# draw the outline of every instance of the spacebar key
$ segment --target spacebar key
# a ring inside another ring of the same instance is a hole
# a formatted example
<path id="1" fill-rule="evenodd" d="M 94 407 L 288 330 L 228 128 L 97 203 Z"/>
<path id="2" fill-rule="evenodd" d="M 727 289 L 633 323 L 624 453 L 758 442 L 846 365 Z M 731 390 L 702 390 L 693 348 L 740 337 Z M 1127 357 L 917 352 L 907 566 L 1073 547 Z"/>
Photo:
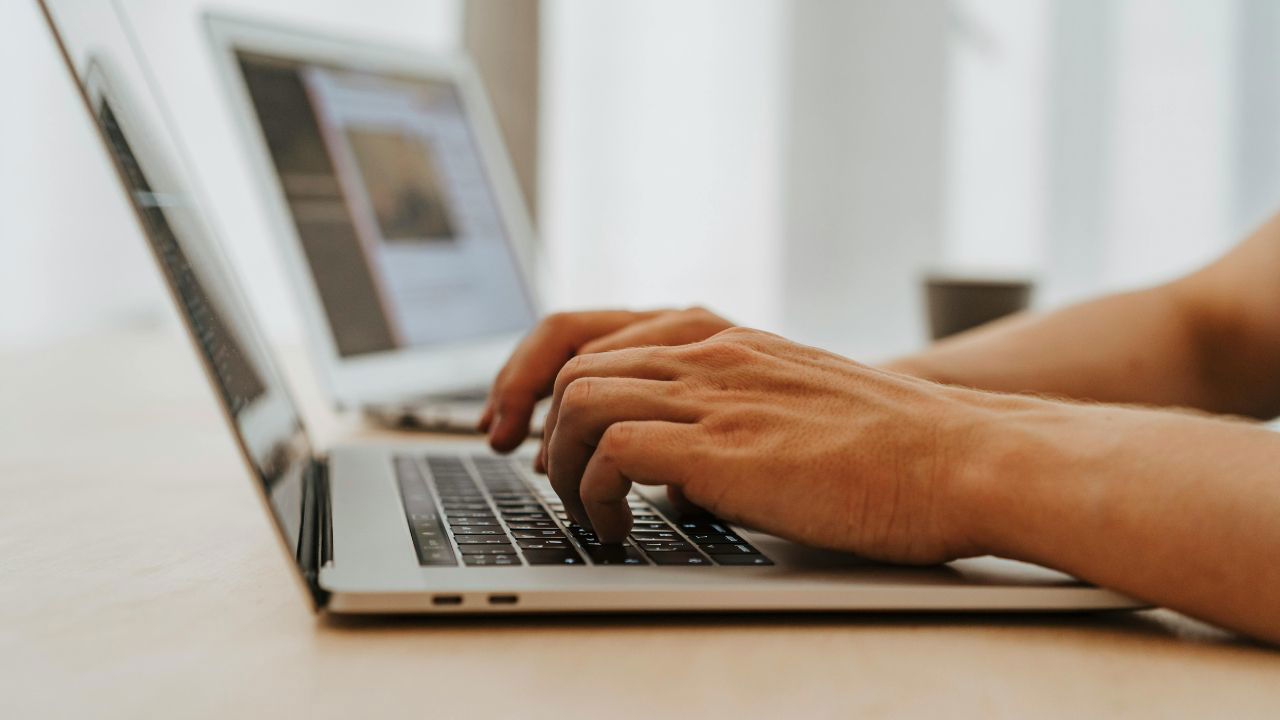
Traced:
<path id="1" fill-rule="evenodd" d="M 573 549 L 565 548 L 563 549 L 523 549 L 523 555 L 530 565 L 585 565 L 585 560 Z"/>

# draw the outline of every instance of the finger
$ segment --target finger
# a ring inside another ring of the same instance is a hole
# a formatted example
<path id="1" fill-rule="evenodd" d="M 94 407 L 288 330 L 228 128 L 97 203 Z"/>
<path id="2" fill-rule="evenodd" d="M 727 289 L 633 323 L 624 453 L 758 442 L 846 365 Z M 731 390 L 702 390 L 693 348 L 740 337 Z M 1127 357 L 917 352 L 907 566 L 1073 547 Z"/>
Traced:
<path id="1" fill-rule="evenodd" d="M 601 542 L 621 542 L 632 528 L 633 518 L 627 499 L 633 483 L 649 485 L 667 485 L 669 490 L 681 488 L 687 476 L 687 456 L 700 437 L 697 425 L 656 421 L 625 421 L 610 425 L 601 437 L 595 452 L 583 472 L 580 491 L 581 502 L 589 517 L 591 525 Z"/>
<path id="2" fill-rule="evenodd" d="M 682 488 L 678 486 L 672 485 L 667 487 L 667 493 L 668 499 L 677 515 L 684 517 L 688 517 L 709 516 L 708 512 L 687 498 Z"/>
<path id="3" fill-rule="evenodd" d="M 702 341 L 727 327 L 726 321 L 705 311 L 692 309 L 665 313 L 647 320 L 627 325 L 607 335 L 595 339 L 583 345 L 580 354 L 587 354 L 627 348 L 655 345 L 662 346 L 682 345 Z"/>
<path id="4" fill-rule="evenodd" d="M 543 445 L 548 445 L 559 418 L 561 399 L 564 391 L 573 381 L 587 377 L 627 377 L 658 380 L 672 379 L 677 371 L 674 361 L 664 357 L 661 348 L 636 348 L 591 355 L 580 355 L 564 365 L 555 380 L 552 403 L 544 420 Z M 547 451 L 543 451 L 543 466 L 549 466 Z"/>
<path id="5" fill-rule="evenodd" d="M 564 394 L 563 419 L 557 427 L 549 445 L 547 468 L 550 482 L 570 513 L 581 523 L 588 519 L 580 502 L 580 483 L 585 468 L 597 445 L 609 426 L 617 422 L 655 420 L 682 423 L 696 422 L 700 414 L 675 383 L 651 380 L 608 378 L 583 378 L 573 383 Z"/>
<path id="6" fill-rule="evenodd" d="M 508 451 L 518 446 L 527 436 L 534 405 L 551 391 L 553 381 L 563 364 L 572 357 L 583 344 L 594 338 L 608 334 L 628 324 L 651 317 L 657 312 L 598 311 L 590 312 L 555 314 L 547 317 L 520 343 L 498 375 L 486 411 L 489 442 L 498 451 Z"/>
<path id="7" fill-rule="evenodd" d="M 661 312 L 650 318 L 629 324 L 611 333 L 587 342 L 579 349 L 578 354 L 583 355 L 644 346 L 668 346 L 686 344 L 699 341 L 722 329 L 725 321 L 700 308 L 693 308 L 686 310 Z M 534 463 L 535 468 L 545 472 L 548 439 L 551 434 L 544 431 Z"/>

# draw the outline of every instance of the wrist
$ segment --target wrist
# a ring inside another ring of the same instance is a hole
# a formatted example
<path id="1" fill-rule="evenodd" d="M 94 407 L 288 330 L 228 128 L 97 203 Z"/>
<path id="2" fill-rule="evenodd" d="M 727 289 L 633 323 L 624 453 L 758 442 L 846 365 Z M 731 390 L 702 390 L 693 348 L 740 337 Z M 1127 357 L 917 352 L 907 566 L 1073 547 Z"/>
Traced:
<path id="1" fill-rule="evenodd" d="M 966 541 L 972 554 L 991 555 L 1034 561 L 1035 550 L 1027 540 L 1036 533 L 1036 524 L 1052 518 L 1038 518 L 1041 509 L 1053 505 L 1040 502 L 1043 491 L 1065 481 L 1074 464 L 1070 454 L 1076 442 L 1071 440 L 1085 408 L 1026 396 L 972 393 L 979 398 L 976 410 L 966 429 L 961 457 L 952 464 L 954 472 L 951 483 L 958 513 L 958 532 Z"/>

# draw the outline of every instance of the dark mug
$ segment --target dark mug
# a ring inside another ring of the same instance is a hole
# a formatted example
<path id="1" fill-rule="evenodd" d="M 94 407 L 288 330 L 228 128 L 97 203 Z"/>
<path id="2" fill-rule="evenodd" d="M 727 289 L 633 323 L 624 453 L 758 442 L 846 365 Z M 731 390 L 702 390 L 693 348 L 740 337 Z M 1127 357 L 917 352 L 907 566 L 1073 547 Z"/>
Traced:
<path id="1" fill-rule="evenodd" d="M 1030 278 L 1005 274 L 934 271 L 926 274 L 924 279 L 929 325 L 932 338 L 938 340 L 1023 310 L 1029 306 L 1034 284 Z"/>

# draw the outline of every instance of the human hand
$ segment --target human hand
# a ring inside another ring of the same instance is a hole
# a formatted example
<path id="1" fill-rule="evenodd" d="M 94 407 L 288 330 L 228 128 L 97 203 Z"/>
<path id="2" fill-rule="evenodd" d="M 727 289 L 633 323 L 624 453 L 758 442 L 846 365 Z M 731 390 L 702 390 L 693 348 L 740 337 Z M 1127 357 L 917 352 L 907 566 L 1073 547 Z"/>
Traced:
<path id="1" fill-rule="evenodd" d="M 626 499 L 633 482 L 677 489 L 691 502 L 727 520 L 809 545 L 851 551 L 870 558 L 907 563 L 933 563 L 981 553 L 971 538 L 970 481 L 963 472 L 966 448 L 974 429 L 992 417 L 1002 396 L 943 386 L 870 368 L 845 358 L 762 332 L 734 327 L 702 342 L 676 347 L 643 347 L 574 357 L 558 374 L 544 437 L 548 438 L 547 470 L 553 487 L 577 521 L 587 520 L 603 541 L 620 541 L 633 522 Z"/>
<path id="2" fill-rule="evenodd" d="M 643 312 L 613 311 L 570 312 L 549 315 L 521 342 L 496 378 L 479 425 L 480 430 L 487 433 L 490 444 L 498 451 L 511 451 L 528 436 L 531 414 L 536 403 L 550 394 L 556 377 L 566 362 L 574 356 L 632 347 L 656 345 L 663 346 L 680 345 L 700 341 L 732 326 L 730 322 L 703 308 L 695 307 L 682 310 L 659 310 Z M 545 468 L 545 441 L 535 460 L 535 466 L 541 471 Z"/>

